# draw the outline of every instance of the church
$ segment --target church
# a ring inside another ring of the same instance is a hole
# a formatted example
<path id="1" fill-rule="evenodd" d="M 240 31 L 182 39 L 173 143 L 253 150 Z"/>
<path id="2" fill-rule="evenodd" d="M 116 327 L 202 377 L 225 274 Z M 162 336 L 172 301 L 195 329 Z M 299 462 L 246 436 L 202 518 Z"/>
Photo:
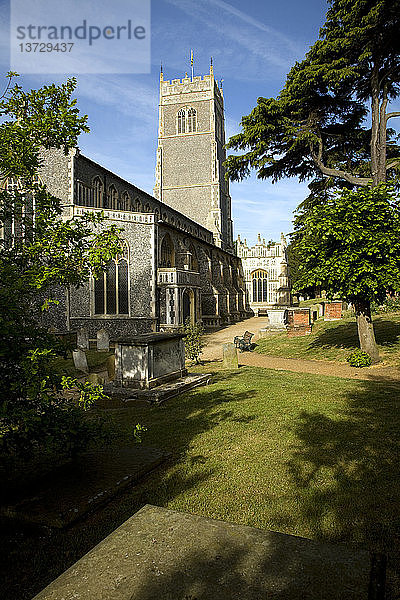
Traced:
<path id="1" fill-rule="evenodd" d="M 67 156 L 60 150 L 44 150 L 44 161 L 40 175 L 51 193 L 62 201 L 65 218 L 71 218 L 89 211 L 103 211 L 105 217 L 123 229 L 123 252 L 109 263 L 103 276 L 78 289 L 59 290 L 59 303 L 52 316 L 52 324 L 59 332 L 85 329 L 93 340 L 100 329 L 106 330 L 111 339 L 154 331 L 173 331 L 187 322 L 201 321 L 206 329 L 214 329 L 239 321 L 254 314 L 249 302 L 253 291 L 246 284 L 242 260 L 243 253 L 241 241 L 234 245 L 229 184 L 225 177 L 224 163 L 226 159 L 223 91 L 215 79 L 212 64 L 208 75 L 166 80 L 160 73 L 159 123 L 154 196 L 143 191 L 74 149 Z M 279 303 L 287 302 L 287 295 L 281 294 Z M 266 278 L 272 273 L 265 269 Z M 273 301 L 278 303 L 278 294 Z"/>

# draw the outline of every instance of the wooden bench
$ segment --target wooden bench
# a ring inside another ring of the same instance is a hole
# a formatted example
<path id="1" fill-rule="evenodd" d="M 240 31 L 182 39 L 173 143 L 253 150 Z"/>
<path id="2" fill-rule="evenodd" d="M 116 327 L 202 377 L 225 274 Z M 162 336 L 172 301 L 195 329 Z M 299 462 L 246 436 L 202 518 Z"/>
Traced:
<path id="1" fill-rule="evenodd" d="M 245 351 L 251 351 L 251 340 L 254 335 L 254 334 L 248 331 L 246 331 L 242 337 L 238 336 L 235 336 L 234 341 L 235 346 L 242 352 Z"/>

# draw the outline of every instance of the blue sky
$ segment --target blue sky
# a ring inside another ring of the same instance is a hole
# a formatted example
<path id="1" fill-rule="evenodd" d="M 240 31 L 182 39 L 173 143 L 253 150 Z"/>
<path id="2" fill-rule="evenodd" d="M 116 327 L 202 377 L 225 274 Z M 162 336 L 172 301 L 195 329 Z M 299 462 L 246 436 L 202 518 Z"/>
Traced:
<path id="1" fill-rule="evenodd" d="M 226 131 L 228 137 L 240 131 L 240 118 L 251 111 L 259 96 L 274 97 L 283 86 L 287 72 L 296 60 L 301 60 L 309 47 L 317 38 L 319 29 L 324 21 L 327 5 L 324 0 L 309 0 L 302 2 L 295 0 L 228 0 L 151 0 L 151 73 L 122 75 L 79 75 L 76 95 L 80 111 L 88 114 L 91 133 L 82 135 L 79 142 L 81 151 L 146 191 L 152 194 L 157 137 L 159 69 L 162 60 L 165 80 L 181 77 L 190 69 L 190 49 L 194 50 L 195 74 L 207 74 L 212 55 L 215 77 L 224 80 Z M 282 231 L 286 233 L 291 230 L 292 212 L 307 194 L 306 184 L 300 184 L 296 179 L 284 180 L 273 185 L 267 181 L 259 181 L 254 175 L 242 182 L 231 184 L 231 190 L 235 237 L 239 233 L 253 243 L 259 231 L 265 239 L 277 239 Z M 9 69 L 8 34 L 8 3 L 0 0 L 1 30 L 1 66 L 4 73 Z M 34 88 L 52 81 L 62 82 L 64 76 L 54 75 L 21 76 L 19 84 Z M 109 2 L 98 0 L 96 4 L 99 12 Z"/>

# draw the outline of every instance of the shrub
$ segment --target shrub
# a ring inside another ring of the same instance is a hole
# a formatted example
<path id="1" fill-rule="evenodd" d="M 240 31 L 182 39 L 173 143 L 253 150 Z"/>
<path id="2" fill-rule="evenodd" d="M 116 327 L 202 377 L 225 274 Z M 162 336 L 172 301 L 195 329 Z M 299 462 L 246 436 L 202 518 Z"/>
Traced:
<path id="1" fill-rule="evenodd" d="M 357 367 L 365 367 L 371 365 L 371 358 L 369 354 L 359 349 L 355 349 L 346 359 L 350 366 Z"/>
<path id="2" fill-rule="evenodd" d="M 382 304 L 378 304 L 374 303 L 371 304 L 371 312 L 374 314 L 400 312 L 400 298 L 396 296 L 394 297 L 387 297 Z"/>
<path id="3" fill-rule="evenodd" d="M 204 329 L 200 323 L 194 323 L 193 325 L 188 317 L 183 328 L 183 332 L 186 335 L 185 340 L 185 354 L 187 358 L 196 362 L 196 363 L 200 363 L 199 358 L 202 352 L 203 344 L 201 338 L 204 333 Z"/>

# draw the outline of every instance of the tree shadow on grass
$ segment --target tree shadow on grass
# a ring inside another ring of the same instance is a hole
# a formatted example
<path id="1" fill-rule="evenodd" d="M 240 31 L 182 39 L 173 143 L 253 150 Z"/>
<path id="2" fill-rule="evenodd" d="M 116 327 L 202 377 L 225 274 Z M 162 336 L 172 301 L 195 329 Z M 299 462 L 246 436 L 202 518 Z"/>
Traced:
<path id="1" fill-rule="evenodd" d="M 130 429 L 138 422 L 148 427 L 148 432 L 143 441 L 143 445 L 154 446 L 170 452 L 171 456 L 167 464 L 163 465 L 136 486 L 113 499 L 110 503 L 66 530 L 32 529 L 17 525 L 0 534 L 0 560 L 3 571 L 0 575 L 0 597 L 4 600 L 29 600 L 143 506 L 148 503 L 165 506 L 174 498 L 199 485 L 214 475 L 214 470 L 209 464 L 208 457 L 197 454 L 187 462 L 193 470 L 178 469 L 178 465 L 190 450 L 195 437 L 235 418 L 234 405 L 252 397 L 256 390 L 250 388 L 237 392 L 230 390 L 230 381 L 240 374 L 235 371 L 224 371 L 213 376 L 212 384 L 204 388 L 197 388 L 184 395 L 173 398 L 159 406 L 141 404 L 137 407 L 112 411 L 112 415 L 127 437 Z M 245 419 L 250 420 L 257 416 L 247 415 Z"/>
<path id="2" fill-rule="evenodd" d="M 315 338 L 309 345 L 307 349 L 320 348 L 350 348 L 359 347 L 356 321 L 339 324 L 328 328 L 317 334 Z M 379 319 L 374 321 L 374 328 L 377 344 L 390 347 L 397 344 L 400 337 L 400 323 L 388 320 L 383 320 Z"/>
<path id="3" fill-rule="evenodd" d="M 318 411 L 302 413 L 294 429 L 297 448 L 286 463 L 296 491 L 298 505 L 303 519 L 315 538 L 323 540 L 360 543 L 375 551 L 389 552 L 391 556 L 391 576 L 393 581 L 400 582 L 400 572 L 398 562 L 400 547 L 400 463 L 399 459 L 400 441 L 400 384 L 383 385 L 367 381 L 361 381 L 348 393 L 345 407 L 332 417 Z M 389 589 L 387 599 L 394 597 Z"/>

